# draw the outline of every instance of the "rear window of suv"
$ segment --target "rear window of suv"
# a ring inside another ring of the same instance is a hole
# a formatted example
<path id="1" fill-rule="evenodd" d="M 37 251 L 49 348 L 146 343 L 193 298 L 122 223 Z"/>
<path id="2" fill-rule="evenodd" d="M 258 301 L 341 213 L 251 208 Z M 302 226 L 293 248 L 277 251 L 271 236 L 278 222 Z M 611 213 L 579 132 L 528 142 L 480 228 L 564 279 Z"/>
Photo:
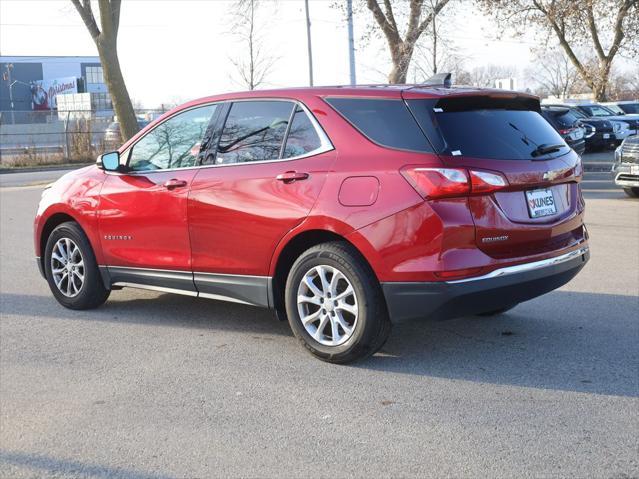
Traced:
<path id="1" fill-rule="evenodd" d="M 398 149 L 422 152 L 433 152 L 433 149 L 404 103 L 401 99 L 377 99 L 332 97 L 325 100 L 359 131 L 370 140 L 382 146 Z"/>
<path id="2" fill-rule="evenodd" d="M 439 101 L 430 99 L 418 100 L 408 100 L 407 102 L 417 121 L 440 153 L 480 158 L 516 160 L 545 159 L 562 155 L 568 152 L 569 148 L 559 134 L 541 115 L 527 99 L 519 101 L 494 99 L 486 97 L 458 97 Z M 546 153 L 539 153 L 540 147 L 546 147 L 552 145 L 560 145 L 555 149 Z"/>

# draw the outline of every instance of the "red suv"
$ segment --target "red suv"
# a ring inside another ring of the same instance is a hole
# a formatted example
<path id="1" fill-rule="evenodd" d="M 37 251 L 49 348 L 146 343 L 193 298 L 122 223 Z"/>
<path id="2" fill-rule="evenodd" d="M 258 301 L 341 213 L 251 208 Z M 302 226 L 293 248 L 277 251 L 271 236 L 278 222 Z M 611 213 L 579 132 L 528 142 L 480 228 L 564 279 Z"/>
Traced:
<path id="1" fill-rule="evenodd" d="M 379 351 L 390 333 L 391 321 L 422 317 L 445 318 L 471 314 L 497 314 L 563 285 L 578 273 L 589 257 L 580 182 L 583 173 L 579 157 L 541 116 L 538 98 L 524 94 L 494 90 L 400 85 L 386 86 L 306 88 L 219 95 L 190 102 L 157 119 L 115 152 L 102 155 L 95 165 L 71 172 L 44 191 L 35 222 L 36 260 L 56 299 L 65 307 L 84 310 L 102 305 L 113 289 L 136 287 L 273 308 L 280 319 L 287 318 L 294 333 L 312 354 L 326 361 L 345 363 Z"/>

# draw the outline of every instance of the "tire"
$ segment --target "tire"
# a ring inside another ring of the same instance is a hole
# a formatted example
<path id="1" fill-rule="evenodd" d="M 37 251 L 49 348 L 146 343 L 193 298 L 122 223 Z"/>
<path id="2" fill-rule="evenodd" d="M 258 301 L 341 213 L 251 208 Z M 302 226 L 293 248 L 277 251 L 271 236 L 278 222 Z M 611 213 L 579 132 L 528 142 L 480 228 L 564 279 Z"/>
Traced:
<path id="1" fill-rule="evenodd" d="M 629 188 L 624 188 L 624 191 L 626 195 L 632 198 L 638 198 L 639 196 L 639 187 L 633 187 Z"/>
<path id="2" fill-rule="evenodd" d="M 515 308 L 517 304 L 486 312 L 478 313 L 477 312 L 477 316 L 488 317 L 500 315 Z"/>
<path id="3" fill-rule="evenodd" d="M 342 364 L 365 358 L 375 353 L 383 346 L 391 331 L 391 324 L 381 288 L 373 271 L 356 250 L 349 243 L 337 241 L 314 246 L 301 254 L 291 268 L 286 282 L 285 299 L 288 320 L 294 334 L 311 354 L 321 360 L 333 363 Z M 302 320 L 302 313 L 307 319 L 317 314 L 317 319 L 307 321 L 306 327 Z M 327 288 L 324 289 L 320 274 L 323 270 Z M 298 302 L 298 296 L 306 296 L 309 301 Z M 305 280 L 310 279 L 315 286 L 314 291 Z M 349 284 L 353 293 L 347 293 Z"/>
<path id="4" fill-rule="evenodd" d="M 44 263 L 45 275 L 54 296 L 59 303 L 69 309 L 80 310 L 93 309 L 103 304 L 110 295 L 110 291 L 104 287 L 93 251 L 87 237 L 76 222 L 65 222 L 56 227 L 52 232 L 47 240 L 45 251 Z M 71 261 L 66 261 L 65 255 L 71 250 Z M 74 278 L 70 284 L 69 277 Z"/>

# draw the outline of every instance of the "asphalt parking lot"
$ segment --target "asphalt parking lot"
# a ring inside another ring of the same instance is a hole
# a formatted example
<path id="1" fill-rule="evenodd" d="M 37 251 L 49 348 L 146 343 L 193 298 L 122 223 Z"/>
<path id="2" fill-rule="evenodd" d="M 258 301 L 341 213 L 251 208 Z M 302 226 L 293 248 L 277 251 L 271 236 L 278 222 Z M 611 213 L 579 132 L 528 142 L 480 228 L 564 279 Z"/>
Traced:
<path id="1" fill-rule="evenodd" d="M 87 313 L 65 310 L 55 302 L 33 261 L 31 223 L 42 186 L 6 186 L 0 189 L 0 477 L 180 478 L 237 477 L 590 477 L 620 478 L 639 477 L 639 203 L 612 187 L 608 173 L 587 173 L 585 181 L 592 260 L 577 278 L 563 288 L 492 319 L 472 317 L 437 323 L 424 321 L 399 324 L 380 354 L 352 366 L 336 366 L 316 361 L 296 342 L 286 323 L 277 322 L 268 311 L 232 304 L 130 289 L 114 292 L 104 307 Z"/>

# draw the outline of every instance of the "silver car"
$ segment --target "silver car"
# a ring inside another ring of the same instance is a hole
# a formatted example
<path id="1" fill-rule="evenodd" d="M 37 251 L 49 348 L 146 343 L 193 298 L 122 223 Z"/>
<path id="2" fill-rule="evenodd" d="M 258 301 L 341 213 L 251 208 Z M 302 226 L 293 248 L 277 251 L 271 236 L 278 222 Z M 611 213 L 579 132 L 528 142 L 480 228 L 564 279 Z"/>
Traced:
<path id="1" fill-rule="evenodd" d="M 612 168 L 613 177 L 616 185 L 622 187 L 628 196 L 635 198 L 639 197 L 639 135 L 634 135 L 625 139 L 619 147 L 615 151 L 615 161 Z"/>

